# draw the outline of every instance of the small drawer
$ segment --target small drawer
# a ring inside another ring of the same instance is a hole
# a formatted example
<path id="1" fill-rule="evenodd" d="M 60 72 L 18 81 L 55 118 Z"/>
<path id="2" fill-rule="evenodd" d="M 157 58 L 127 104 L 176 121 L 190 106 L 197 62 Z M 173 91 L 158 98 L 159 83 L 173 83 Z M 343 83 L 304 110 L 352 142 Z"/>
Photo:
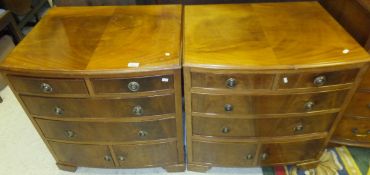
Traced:
<path id="1" fill-rule="evenodd" d="M 344 116 L 337 127 L 333 137 L 334 139 L 347 140 L 355 141 L 360 142 L 366 142 L 370 143 L 370 118 L 356 117 L 345 117 Z"/>
<path id="2" fill-rule="evenodd" d="M 135 168 L 149 166 L 158 166 L 168 164 L 174 164 L 178 161 L 178 157 L 177 146 L 176 142 L 168 142 L 166 143 L 145 144 L 137 145 L 116 145 L 112 146 L 117 158 L 119 167 L 128 168 Z"/>
<path id="3" fill-rule="evenodd" d="M 45 136 L 50 139 L 62 140 L 75 141 L 120 141 L 129 141 L 152 140 L 170 138 L 176 137 L 176 124 L 175 119 L 164 119 L 156 121 L 134 122 L 86 122 L 64 121 L 56 121 L 52 120 L 36 119 L 38 125 L 41 129 Z"/>
<path id="4" fill-rule="evenodd" d="M 198 117 L 193 117 L 193 134 L 200 135 L 208 136 L 225 137 L 267 137 L 288 136 L 321 132 L 327 132 L 331 127 L 337 115 L 338 114 L 326 114 L 322 115 L 303 117 L 277 118 L 253 119 L 229 118 L 220 118 Z"/>
<path id="5" fill-rule="evenodd" d="M 44 116 L 67 117 L 85 117 L 98 118 L 131 117 L 135 117 L 168 114 L 175 113 L 175 106 L 174 95 L 165 95 L 161 96 L 157 96 L 126 99 L 116 99 L 94 98 L 89 99 L 87 98 L 60 98 L 25 96 L 21 96 L 21 98 L 32 115 Z"/>
<path id="6" fill-rule="evenodd" d="M 210 163 L 215 165 L 224 166 L 247 166 L 245 167 L 253 166 L 253 161 L 254 163 L 257 147 L 257 143 L 216 143 L 212 142 L 192 141 L 193 158 L 193 162 L 206 163 Z"/>
<path id="7" fill-rule="evenodd" d="M 77 166 L 94 167 L 98 167 L 113 168 L 115 167 L 112 156 L 109 150 L 108 146 L 98 145 L 71 144 L 49 141 L 49 143 L 58 160 L 59 163 L 64 163 L 73 165 Z"/>
<path id="8" fill-rule="evenodd" d="M 36 78 L 26 77 L 14 76 L 10 75 L 9 77 L 8 75 L 9 80 L 17 92 L 21 93 L 40 94 L 88 94 L 88 91 L 86 87 L 85 83 L 83 79 L 62 79 L 40 78 Z"/>
<path id="9" fill-rule="evenodd" d="M 259 165 L 271 165 L 285 163 L 283 164 L 289 163 L 293 163 L 301 161 L 316 159 L 321 150 L 324 143 L 325 139 L 314 139 L 316 140 L 302 141 L 296 142 L 278 143 L 262 144 L 261 151 L 258 156 L 259 160 Z"/>
<path id="10" fill-rule="evenodd" d="M 345 113 L 346 116 L 357 116 L 370 117 L 370 93 L 362 92 L 356 92 L 348 106 Z"/>
<path id="11" fill-rule="evenodd" d="M 286 89 L 303 88 L 318 87 L 322 87 L 336 85 L 351 83 L 355 81 L 357 74 L 359 71 L 359 69 L 348 69 L 350 70 L 345 70 L 329 72 L 314 72 L 300 73 L 282 74 L 280 77 L 278 84 L 278 89 Z"/>
<path id="12" fill-rule="evenodd" d="M 191 87 L 209 88 L 232 89 L 271 89 L 272 87 L 275 75 L 271 74 L 235 74 L 237 73 L 229 74 L 224 74 L 204 73 L 192 72 L 191 75 Z"/>
<path id="13" fill-rule="evenodd" d="M 122 93 L 130 93 L 139 92 L 154 91 L 172 89 L 174 88 L 173 75 L 164 75 L 160 76 L 157 76 L 137 78 L 133 78 L 125 79 L 121 78 L 109 79 L 91 79 L 94 90 L 94 92 L 97 94 Z"/>
<path id="14" fill-rule="evenodd" d="M 339 91 L 322 92 L 314 93 L 300 94 L 278 95 L 223 95 L 201 94 L 192 94 L 192 109 L 194 112 L 220 114 L 271 114 L 294 113 L 308 112 L 340 108 L 346 96 L 348 90 L 341 90 Z"/>

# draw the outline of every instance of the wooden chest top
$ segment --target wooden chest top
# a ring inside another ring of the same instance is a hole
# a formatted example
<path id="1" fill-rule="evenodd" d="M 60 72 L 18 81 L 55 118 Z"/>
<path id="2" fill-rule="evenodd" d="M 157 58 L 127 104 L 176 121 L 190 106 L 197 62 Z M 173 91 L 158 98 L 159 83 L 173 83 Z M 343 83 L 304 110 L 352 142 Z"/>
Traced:
<path id="1" fill-rule="evenodd" d="M 214 5 L 201 5 L 185 6 L 184 39 L 184 66 L 220 68 L 290 69 L 334 65 L 338 65 L 356 63 L 369 61 L 369 55 L 317 2 L 291 2 L 289 3 L 269 3 Z"/>
<path id="2" fill-rule="evenodd" d="M 1 69 L 9 70 L 38 71 L 50 71 L 83 72 L 107 70 L 110 71 L 118 70 L 122 72 L 129 71 L 176 68 L 180 67 L 180 44 L 181 22 L 181 6 L 177 5 L 158 5 L 154 6 L 128 6 L 84 7 L 60 7 L 52 8 L 40 22 L 14 50 L 1 65 Z"/>

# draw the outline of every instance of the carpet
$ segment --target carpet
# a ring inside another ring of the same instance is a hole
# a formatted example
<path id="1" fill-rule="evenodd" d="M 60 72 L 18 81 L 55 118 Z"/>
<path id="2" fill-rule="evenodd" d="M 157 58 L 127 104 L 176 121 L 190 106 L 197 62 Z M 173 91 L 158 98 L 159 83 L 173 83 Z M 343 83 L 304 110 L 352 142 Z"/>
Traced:
<path id="1" fill-rule="evenodd" d="M 320 159 L 320 164 L 315 169 L 309 170 L 301 170 L 294 166 L 278 166 L 271 168 L 266 168 L 268 167 L 263 168 L 264 175 L 370 175 L 370 149 L 349 147 L 342 146 L 342 147 L 331 148 L 326 150 Z"/>

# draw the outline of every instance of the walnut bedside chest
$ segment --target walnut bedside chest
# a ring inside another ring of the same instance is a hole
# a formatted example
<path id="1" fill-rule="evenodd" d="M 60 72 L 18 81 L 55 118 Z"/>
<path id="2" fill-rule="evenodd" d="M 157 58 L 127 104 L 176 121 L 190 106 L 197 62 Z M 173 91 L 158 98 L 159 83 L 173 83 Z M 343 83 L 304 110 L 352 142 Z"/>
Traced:
<path id="1" fill-rule="evenodd" d="M 211 166 L 242 167 L 287 164 L 296 164 L 304 168 L 314 167 L 317 163 L 356 89 L 368 66 L 369 56 L 317 2 L 297 2 L 293 3 L 272 3 L 186 6 L 184 20 L 184 73 L 188 159 L 188 169 L 195 171 L 207 171 Z"/>
<path id="2" fill-rule="evenodd" d="M 183 131 L 182 120 L 180 41 L 181 25 L 181 6 L 177 5 L 158 6 L 94 7 L 82 7 L 52 8 L 47 14 L 0 66 L 2 71 L 7 78 L 13 91 L 55 159 L 59 168 L 64 170 L 75 171 L 78 166 L 109 168 L 134 168 L 160 166 L 169 171 L 184 171 Z"/>

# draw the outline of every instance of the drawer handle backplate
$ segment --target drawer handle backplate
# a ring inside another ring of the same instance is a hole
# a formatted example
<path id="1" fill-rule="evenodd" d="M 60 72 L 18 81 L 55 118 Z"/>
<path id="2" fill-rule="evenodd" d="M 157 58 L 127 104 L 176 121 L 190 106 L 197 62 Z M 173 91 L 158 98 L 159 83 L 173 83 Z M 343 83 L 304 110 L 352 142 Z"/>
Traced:
<path id="1" fill-rule="evenodd" d="M 52 86 L 46 83 L 41 83 L 40 87 L 43 92 L 46 93 L 51 93 L 53 90 L 53 88 L 51 87 Z"/>
<path id="2" fill-rule="evenodd" d="M 313 110 L 313 109 L 315 105 L 315 103 L 313 101 L 309 101 L 304 104 L 304 108 L 306 111 L 310 111 Z"/>
<path id="3" fill-rule="evenodd" d="M 112 157 L 108 155 L 106 155 L 105 157 L 104 155 L 104 160 L 108 162 L 112 161 Z"/>
<path id="4" fill-rule="evenodd" d="M 138 134 L 140 137 L 144 137 L 148 135 L 148 132 L 141 130 L 138 132 Z"/>
<path id="5" fill-rule="evenodd" d="M 134 115 L 140 116 L 143 115 L 144 112 L 143 108 L 139 105 L 138 105 L 134 107 L 132 111 Z"/>
<path id="6" fill-rule="evenodd" d="M 294 128 L 293 130 L 296 132 L 298 132 L 303 131 L 304 127 L 303 128 L 303 124 L 299 123 L 301 124 L 299 124 L 295 127 Z"/>
<path id="7" fill-rule="evenodd" d="M 230 104 L 225 104 L 224 106 L 224 110 L 228 112 L 232 111 L 233 110 L 233 106 Z"/>
<path id="8" fill-rule="evenodd" d="M 364 134 L 359 133 L 358 128 L 352 128 L 352 134 L 357 137 L 366 137 L 370 135 L 370 130 L 367 131 L 367 133 L 362 133 Z"/>
<path id="9" fill-rule="evenodd" d="M 140 84 L 137 82 L 133 81 L 133 82 L 128 83 L 128 89 L 133 92 L 135 92 L 139 91 L 140 87 Z"/>
<path id="10" fill-rule="evenodd" d="M 65 130 L 64 133 L 66 137 L 71 138 L 75 137 L 77 135 L 71 130 Z"/>
<path id="11" fill-rule="evenodd" d="M 54 113 L 57 115 L 63 115 L 64 114 L 64 110 L 60 107 L 58 107 L 58 106 L 54 108 Z"/>
<path id="12" fill-rule="evenodd" d="M 253 155 L 252 154 L 248 154 L 246 157 L 247 160 L 252 160 L 253 159 Z"/>
<path id="13" fill-rule="evenodd" d="M 230 132 L 230 129 L 226 127 L 222 128 L 222 133 L 226 133 L 225 134 Z"/>
<path id="14" fill-rule="evenodd" d="M 313 82 L 315 86 L 322 86 L 326 84 L 327 80 L 326 76 L 320 75 L 322 76 L 319 76 L 315 77 Z"/>
<path id="15" fill-rule="evenodd" d="M 267 153 L 263 153 L 261 156 L 261 160 L 266 160 L 268 158 L 268 154 Z"/>
<path id="16" fill-rule="evenodd" d="M 232 78 L 230 78 L 226 80 L 226 86 L 229 88 L 234 88 L 236 85 L 237 84 L 236 79 Z"/>
<path id="17" fill-rule="evenodd" d="M 126 159 L 126 157 L 124 156 L 118 156 L 118 160 L 121 161 L 125 161 Z"/>

